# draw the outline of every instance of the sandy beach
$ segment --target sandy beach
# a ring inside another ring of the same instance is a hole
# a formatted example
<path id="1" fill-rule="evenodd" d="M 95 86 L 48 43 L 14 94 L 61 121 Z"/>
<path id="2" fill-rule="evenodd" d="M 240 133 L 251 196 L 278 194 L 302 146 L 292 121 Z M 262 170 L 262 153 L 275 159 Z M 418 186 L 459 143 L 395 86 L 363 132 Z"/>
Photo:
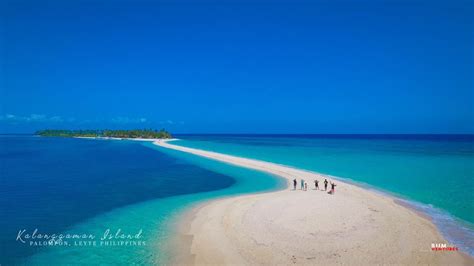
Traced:
<path id="1" fill-rule="evenodd" d="M 431 251 L 431 243 L 447 243 L 430 220 L 399 204 L 392 197 L 337 180 L 330 180 L 337 183 L 335 196 L 326 192 L 322 183 L 325 177 L 314 173 L 276 164 L 217 153 L 173 145 L 165 141 L 155 141 L 154 145 L 185 152 L 236 165 L 270 173 L 285 178 L 288 182 L 288 188 L 274 192 L 223 198 L 205 203 L 184 214 L 178 229 L 176 253 L 174 264 L 217 265 L 241 265 L 336 264 L 363 265 L 372 264 L 396 264 L 473 265 L 473 258 L 459 251 Z M 308 191 L 301 191 L 298 184 L 296 191 L 290 183 L 294 179 L 304 178 L 308 184 Z M 320 180 L 320 190 L 314 190 L 314 179 Z"/>
<path id="2" fill-rule="evenodd" d="M 74 138 L 82 139 L 86 139 L 105 140 L 122 140 L 139 141 L 152 142 L 156 142 L 158 143 L 163 141 L 167 142 L 168 141 L 173 141 L 178 139 L 173 138 L 164 140 L 162 139 L 144 138 L 125 138 L 107 137 L 75 137 Z"/>

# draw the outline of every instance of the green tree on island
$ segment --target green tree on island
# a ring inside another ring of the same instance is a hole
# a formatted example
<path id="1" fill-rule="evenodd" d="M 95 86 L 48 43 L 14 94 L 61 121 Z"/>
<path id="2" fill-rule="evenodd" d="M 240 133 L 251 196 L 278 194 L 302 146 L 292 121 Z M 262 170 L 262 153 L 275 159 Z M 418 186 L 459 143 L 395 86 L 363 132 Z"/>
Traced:
<path id="1" fill-rule="evenodd" d="M 147 129 L 123 130 L 111 130 L 107 129 L 103 130 L 52 130 L 49 129 L 37 131 L 35 134 L 40 136 L 49 137 L 103 137 L 126 138 L 133 138 L 156 139 L 169 139 L 173 137 L 169 132 L 164 129 L 159 130 Z"/>

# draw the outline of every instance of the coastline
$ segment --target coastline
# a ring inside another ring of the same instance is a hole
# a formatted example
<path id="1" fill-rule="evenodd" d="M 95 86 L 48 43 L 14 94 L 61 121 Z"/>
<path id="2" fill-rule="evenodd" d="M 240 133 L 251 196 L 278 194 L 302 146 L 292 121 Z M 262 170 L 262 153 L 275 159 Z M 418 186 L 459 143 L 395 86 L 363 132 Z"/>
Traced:
<path id="1" fill-rule="evenodd" d="M 155 142 L 159 142 L 163 141 L 164 142 L 178 140 L 177 138 L 165 139 L 160 139 L 142 138 L 125 138 L 107 137 L 74 137 L 72 138 L 85 139 L 106 140 L 122 140 L 141 141 Z"/>
<path id="2" fill-rule="evenodd" d="M 396 199 L 337 180 L 336 195 L 329 195 L 323 191 L 313 191 L 312 180 L 317 179 L 321 182 L 326 176 L 277 164 L 168 144 L 168 140 L 152 143 L 159 146 L 193 154 L 215 160 L 276 175 L 286 179 L 288 185 L 293 178 L 304 177 L 309 184 L 308 192 L 294 191 L 288 189 L 260 194 L 253 194 L 212 200 L 194 207 L 182 216 L 179 229 L 181 241 L 177 240 L 175 244 L 180 246 L 175 263 L 186 264 L 310 264 L 343 263 L 354 264 L 377 263 L 427 264 L 468 264 L 473 262 L 473 258 L 461 252 L 431 251 L 431 243 L 448 243 L 430 220 L 411 209 L 397 203 Z"/>

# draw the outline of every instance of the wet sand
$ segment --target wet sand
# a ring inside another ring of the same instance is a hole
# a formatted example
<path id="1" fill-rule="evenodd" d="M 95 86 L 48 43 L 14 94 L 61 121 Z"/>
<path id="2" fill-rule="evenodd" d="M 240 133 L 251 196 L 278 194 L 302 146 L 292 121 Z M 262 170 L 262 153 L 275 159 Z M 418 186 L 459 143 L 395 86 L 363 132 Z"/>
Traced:
<path id="1" fill-rule="evenodd" d="M 394 198 L 337 180 L 330 180 L 337 184 L 335 195 L 329 195 L 327 191 L 315 190 L 313 180 L 318 179 L 322 188 L 325 177 L 318 174 L 276 164 L 217 153 L 173 145 L 164 141 L 160 141 L 153 144 L 163 147 L 190 153 L 212 159 L 277 175 L 287 180 L 290 187 L 280 191 L 223 198 L 215 200 L 199 205 L 182 215 L 177 235 L 173 244 L 174 255 L 173 264 L 200 265 L 228 265 L 232 264 L 247 265 L 277 265 L 300 264 L 316 265 L 337 264 L 362 265 L 373 264 L 395 264 L 474 265 L 473 258 L 458 251 L 431 251 L 431 243 L 447 243 L 430 220 L 410 209 L 396 203 Z M 302 176 L 308 184 L 308 191 L 300 191 L 299 180 Z M 298 178 L 297 190 L 293 190 L 292 183 L 293 178 Z"/>

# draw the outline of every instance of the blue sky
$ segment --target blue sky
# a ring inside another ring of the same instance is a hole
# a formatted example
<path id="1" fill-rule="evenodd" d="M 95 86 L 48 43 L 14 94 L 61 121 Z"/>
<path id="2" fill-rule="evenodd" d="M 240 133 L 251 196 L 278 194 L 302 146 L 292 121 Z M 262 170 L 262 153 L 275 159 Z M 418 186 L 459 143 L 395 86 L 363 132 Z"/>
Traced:
<path id="1" fill-rule="evenodd" d="M 316 1 L 311 2 L 241 1 L 212 2 L 182 1 L 28 1 L 2 1 L 0 37 L 0 132 L 29 132 L 43 128 L 123 128 L 164 127 L 175 133 L 474 133 L 473 90 L 473 1 Z"/>

